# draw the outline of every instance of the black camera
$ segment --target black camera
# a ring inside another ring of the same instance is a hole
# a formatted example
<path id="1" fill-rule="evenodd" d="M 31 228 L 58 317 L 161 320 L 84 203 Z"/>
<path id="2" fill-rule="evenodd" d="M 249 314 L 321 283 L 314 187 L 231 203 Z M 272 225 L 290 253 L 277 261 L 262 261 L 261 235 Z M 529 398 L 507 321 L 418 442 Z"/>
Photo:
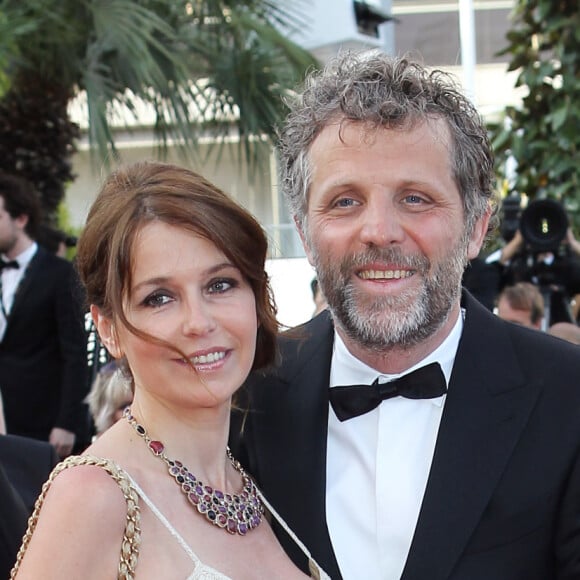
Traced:
<path id="1" fill-rule="evenodd" d="M 557 252 L 562 242 L 565 238 L 569 224 L 567 214 L 562 205 L 556 201 L 551 199 L 542 199 L 531 202 L 523 212 L 520 218 L 520 223 L 519 227 L 522 235 L 530 251 L 535 252 Z"/>
<path id="2" fill-rule="evenodd" d="M 538 199 L 529 203 L 526 209 L 522 212 L 520 207 L 521 199 L 519 195 L 513 194 L 504 199 L 502 204 L 503 214 L 500 232 L 503 239 L 508 243 L 519 229 L 526 244 L 526 250 L 531 253 L 552 252 L 556 253 L 566 236 L 569 223 L 566 211 L 560 203 L 552 199 Z"/>

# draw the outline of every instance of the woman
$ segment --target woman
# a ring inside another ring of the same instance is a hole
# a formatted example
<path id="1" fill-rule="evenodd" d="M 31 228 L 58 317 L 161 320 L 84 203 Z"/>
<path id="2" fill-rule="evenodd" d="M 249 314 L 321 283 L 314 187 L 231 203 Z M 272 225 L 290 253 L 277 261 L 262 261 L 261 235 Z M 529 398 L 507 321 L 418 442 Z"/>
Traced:
<path id="1" fill-rule="evenodd" d="M 101 340 L 131 381 L 134 395 L 130 410 L 67 469 L 57 469 L 29 541 L 24 543 L 17 580 L 124 577 L 143 579 L 210 579 L 305 578 L 279 546 L 266 518 L 276 515 L 226 448 L 232 397 L 251 370 L 269 364 L 274 359 L 277 324 L 264 264 L 268 246 L 263 231 L 253 217 L 202 177 L 183 168 L 157 163 L 141 163 L 120 169 L 108 178 L 90 211 L 78 246 L 77 263 Z"/>

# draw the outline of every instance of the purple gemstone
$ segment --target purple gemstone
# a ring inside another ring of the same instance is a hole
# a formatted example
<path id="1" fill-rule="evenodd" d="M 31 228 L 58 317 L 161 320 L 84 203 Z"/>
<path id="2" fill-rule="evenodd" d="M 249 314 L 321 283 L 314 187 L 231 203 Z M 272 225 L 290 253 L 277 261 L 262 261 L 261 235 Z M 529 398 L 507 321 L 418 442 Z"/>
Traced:
<path id="1" fill-rule="evenodd" d="M 174 464 L 179 467 L 183 467 L 183 465 L 180 461 L 176 460 L 175 459 Z"/>
<path id="2" fill-rule="evenodd" d="M 225 494 L 225 500 L 229 503 L 231 503 L 233 500 L 232 495 L 230 494 Z"/>
<path id="3" fill-rule="evenodd" d="M 174 476 L 180 473 L 180 469 L 178 467 L 174 466 L 169 469 L 169 472 Z"/>
<path id="4" fill-rule="evenodd" d="M 188 493 L 190 492 L 192 488 L 191 487 L 189 484 L 185 483 L 182 486 L 182 488 L 183 492 Z"/>
<path id="5" fill-rule="evenodd" d="M 248 528 L 246 524 L 242 522 L 240 522 L 237 527 L 237 530 L 240 535 L 246 535 L 247 531 L 248 533 Z"/>
<path id="6" fill-rule="evenodd" d="M 226 516 L 222 514 L 219 514 L 216 521 L 217 521 L 217 524 L 221 527 L 225 527 L 228 521 Z"/>
<path id="7" fill-rule="evenodd" d="M 200 496 L 204 495 L 203 494 L 203 488 L 199 485 L 198 484 L 195 488 L 195 492 Z"/>
<path id="8" fill-rule="evenodd" d="M 206 513 L 208 510 L 208 505 L 203 502 L 201 502 L 197 504 L 197 508 L 200 513 Z"/>
<path id="9" fill-rule="evenodd" d="M 194 504 L 196 505 L 198 504 L 200 500 L 199 496 L 193 493 L 190 493 L 188 496 L 189 500 Z"/>
<path id="10" fill-rule="evenodd" d="M 224 498 L 224 493 L 219 490 L 215 490 L 214 494 L 218 499 L 223 500 Z"/>
<path id="11" fill-rule="evenodd" d="M 250 523 L 251 527 L 254 528 L 258 526 L 261 522 L 261 518 L 259 516 L 255 515 L 251 518 Z"/>
<path id="12" fill-rule="evenodd" d="M 237 525 L 234 519 L 228 519 L 227 522 L 227 528 L 228 532 L 232 533 L 232 534 L 236 533 L 237 529 Z"/>
<path id="13" fill-rule="evenodd" d="M 227 508 L 225 506 L 221 505 L 218 507 L 219 512 L 224 514 L 227 513 Z"/>
<path id="14" fill-rule="evenodd" d="M 205 489 L 205 490 L 208 494 L 212 494 L 213 493 L 213 489 L 210 486 L 206 485 L 204 489 Z"/>

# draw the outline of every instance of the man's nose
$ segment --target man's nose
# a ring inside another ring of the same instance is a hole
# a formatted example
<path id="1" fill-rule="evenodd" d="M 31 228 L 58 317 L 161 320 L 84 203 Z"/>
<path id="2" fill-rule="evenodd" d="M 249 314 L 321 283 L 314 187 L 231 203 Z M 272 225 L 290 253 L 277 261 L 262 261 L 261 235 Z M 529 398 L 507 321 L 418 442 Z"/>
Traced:
<path id="1" fill-rule="evenodd" d="M 405 232 L 402 224 L 401 217 L 392 203 L 386 200 L 377 200 L 368 204 L 361 216 L 360 238 L 363 243 L 382 247 L 402 242 L 405 236 Z"/>

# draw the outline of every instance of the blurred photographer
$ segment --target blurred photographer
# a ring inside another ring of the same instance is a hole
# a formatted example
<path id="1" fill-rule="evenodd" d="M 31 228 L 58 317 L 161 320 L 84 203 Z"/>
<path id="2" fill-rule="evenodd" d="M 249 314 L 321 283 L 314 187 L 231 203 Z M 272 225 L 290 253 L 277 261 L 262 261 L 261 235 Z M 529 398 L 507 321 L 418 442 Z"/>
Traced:
<path id="1" fill-rule="evenodd" d="M 546 199 L 532 201 L 524 211 L 520 211 L 518 196 L 509 196 L 504 202 L 504 218 L 501 231 L 502 236 L 507 242 L 499 254 L 497 262 L 501 272 L 500 289 L 524 281 L 537 285 L 545 300 L 545 312 L 542 329 L 546 330 L 549 326 L 557 322 L 574 322 L 570 304 L 572 296 L 580 292 L 580 243 L 575 238 L 570 227 L 565 209 L 556 200 Z"/>

